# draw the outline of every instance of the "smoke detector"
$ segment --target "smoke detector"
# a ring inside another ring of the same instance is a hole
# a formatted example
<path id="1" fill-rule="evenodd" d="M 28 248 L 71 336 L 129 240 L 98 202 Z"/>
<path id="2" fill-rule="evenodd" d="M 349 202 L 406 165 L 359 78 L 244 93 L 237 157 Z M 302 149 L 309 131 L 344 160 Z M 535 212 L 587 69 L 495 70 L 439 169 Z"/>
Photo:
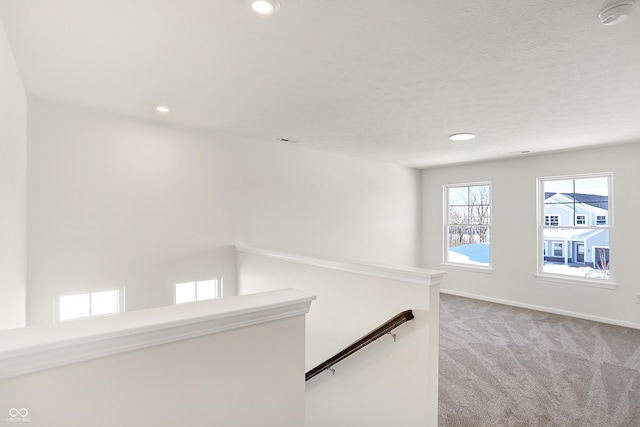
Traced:
<path id="1" fill-rule="evenodd" d="M 602 10 L 598 16 L 602 24 L 607 26 L 611 26 L 616 25 L 626 20 L 634 7 L 636 2 L 635 0 L 621 0 L 608 5 Z"/>

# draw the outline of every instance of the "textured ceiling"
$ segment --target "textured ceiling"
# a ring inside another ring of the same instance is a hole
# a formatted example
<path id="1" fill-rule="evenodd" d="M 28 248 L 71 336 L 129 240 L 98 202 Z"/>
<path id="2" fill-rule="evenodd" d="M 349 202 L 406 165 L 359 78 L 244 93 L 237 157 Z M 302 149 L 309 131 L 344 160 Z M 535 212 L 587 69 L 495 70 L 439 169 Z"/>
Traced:
<path id="1" fill-rule="evenodd" d="M 282 7 L 274 17 L 253 15 L 242 0 L 0 0 L 0 14 L 29 96 L 126 115 L 254 137 L 273 144 L 279 138 L 295 139 L 300 146 L 386 161 L 418 168 L 510 156 L 522 150 L 538 152 L 640 140 L 640 5 L 626 22 L 612 28 L 601 25 L 597 17 L 605 2 L 600 0 L 281 0 Z M 458 132 L 475 132 L 479 137 L 471 142 L 450 142 L 447 135 Z M 161 118 L 151 108 L 158 103 L 169 103 L 174 111 Z"/>

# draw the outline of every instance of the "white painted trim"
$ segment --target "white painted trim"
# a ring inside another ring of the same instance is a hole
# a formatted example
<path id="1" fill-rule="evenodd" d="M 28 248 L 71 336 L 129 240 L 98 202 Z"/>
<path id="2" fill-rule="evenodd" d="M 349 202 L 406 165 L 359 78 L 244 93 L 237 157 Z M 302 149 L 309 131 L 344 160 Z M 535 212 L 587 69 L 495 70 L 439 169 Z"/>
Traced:
<path id="1" fill-rule="evenodd" d="M 441 293 L 459 296 L 479 300 L 517 307 L 549 313 L 598 322 L 635 329 L 640 329 L 640 323 L 629 322 L 581 313 L 573 312 L 566 310 L 556 309 L 548 307 L 529 304 L 489 297 L 451 290 L 441 288 Z"/>
<path id="2" fill-rule="evenodd" d="M 472 264 L 454 263 L 450 262 L 446 262 L 442 264 L 445 269 L 452 269 L 466 271 L 470 271 L 488 274 L 492 274 L 494 270 L 492 267 Z"/>
<path id="3" fill-rule="evenodd" d="M 256 255 L 319 267 L 382 278 L 396 280 L 404 282 L 428 286 L 433 286 L 440 285 L 445 274 L 445 271 L 411 267 L 399 268 L 371 264 L 357 263 L 349 261 L 322 259 L 275 251 L 248 247 L 236 246 L 236 251 L 248 254 Z"/>
<path id="4" fill-rule="evenodd" d="M 573 285 L 593 287 L 607 289 L 615 289 L 617 284 L 609 279 L 591 279 L 578 276 L 560 275 L 556 275 L 548 273 L 539 273 L 535 275 L 536 279 L 544 281 Z"/>
<path id="5" fill-rule="evenodd" d="M 0 379 L 7 378 L 74 363 L 186 339 L 306 314 L 316 296 L 294 289 L 285 289 L 217 300 L 211 300 L 131 312 L 118 315 L 84 319 L 10 330 L 0 332 Z"/>

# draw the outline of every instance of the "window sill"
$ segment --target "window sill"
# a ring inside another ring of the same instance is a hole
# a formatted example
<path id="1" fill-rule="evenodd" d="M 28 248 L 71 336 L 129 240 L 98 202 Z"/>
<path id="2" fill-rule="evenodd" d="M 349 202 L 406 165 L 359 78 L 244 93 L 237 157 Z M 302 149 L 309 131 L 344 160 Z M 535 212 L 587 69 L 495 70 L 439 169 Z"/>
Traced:
<path id="1" fill-rule="evenodd" d="M 489 266 L 482 266 L 478 265 L 466 264 L 452 263 L 446 262 L 442 264 L 444 268 L 459 270 L 471 271 L 476 272 L 488 274 L 493 274 L 493 268 Z"/>
<path id="2" fill-rule="evenodd" d="M 535 275 L 538 280 L 575 285 L 593 287 L 607 289 L 616 289 L 616 283 L 610 280 L 598 279 L 593 279 L 573 277 L 559 275 L 555 275 L 546 273 L 539 273 Z"/>

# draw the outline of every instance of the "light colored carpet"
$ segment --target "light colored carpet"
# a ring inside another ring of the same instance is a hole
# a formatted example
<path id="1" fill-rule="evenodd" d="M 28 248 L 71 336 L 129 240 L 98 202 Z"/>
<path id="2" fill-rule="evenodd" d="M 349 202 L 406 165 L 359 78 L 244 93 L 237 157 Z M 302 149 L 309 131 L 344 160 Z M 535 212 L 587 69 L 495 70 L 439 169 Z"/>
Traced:
<path id="1" fill-rule="evenodd" d="M 611 426 L 640 427 L 640 330 L 626 328 L 442 294 L 441 299 L 441 338 L 439 392 L 439 424 L 444 427 L 491 426 L 547 426 L 606 427 Z"/>

